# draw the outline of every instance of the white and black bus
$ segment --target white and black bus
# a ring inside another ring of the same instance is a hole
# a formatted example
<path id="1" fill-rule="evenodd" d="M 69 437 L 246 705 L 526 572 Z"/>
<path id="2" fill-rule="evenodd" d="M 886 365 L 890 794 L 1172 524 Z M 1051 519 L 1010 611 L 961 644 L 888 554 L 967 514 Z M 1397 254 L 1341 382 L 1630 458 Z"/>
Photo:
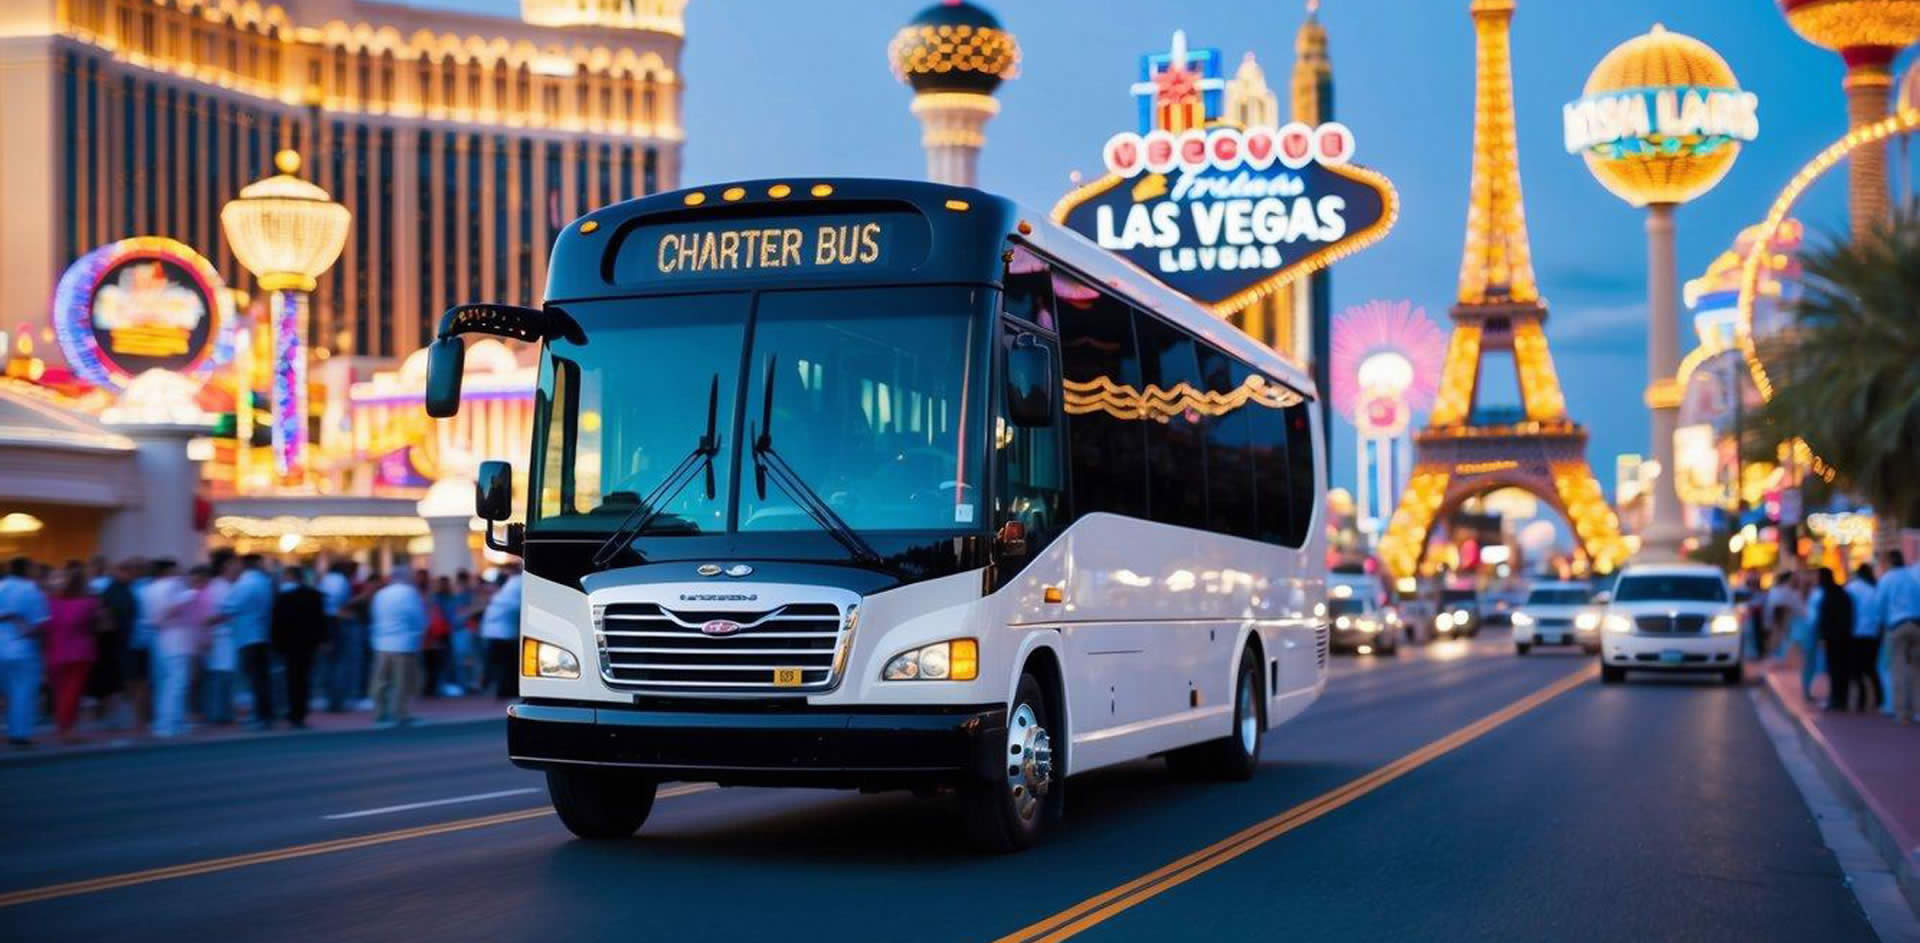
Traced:
<path id="1" fill-rule="evenodd" d="M 481 467 L 477 502 L 492 545 L 525 558 L 520 694 L 509 711 L 508 749 L 515 764 L 544 770 L 561 820 L 581 837 L 626 837 L 645 821 L 660 781 L 893 789 L 958 795 L 978 842 L 998 850 L 1027 846 L 1058 816 L 1066 776 L 1147 757 L 1230 778 L 1251 776 L 1264 730 L 1305 710 L 1326 680 L 1321 438 L 1308 378 L 1276 354 L 1078 236 L 981 191 L 893 180 L 756 181 L 660 194 L 599 209 L 567 226 L 554 246 L 543 308 L 467 304 L 447 312 L 431 356 L 428 411 L 441 417 L 457 411 L 463 334 L 493 334 L 541 343 L 536 425 L 523 493 L 502 461 Z M 525 523 L 502 523 L 524 493 Z"/>

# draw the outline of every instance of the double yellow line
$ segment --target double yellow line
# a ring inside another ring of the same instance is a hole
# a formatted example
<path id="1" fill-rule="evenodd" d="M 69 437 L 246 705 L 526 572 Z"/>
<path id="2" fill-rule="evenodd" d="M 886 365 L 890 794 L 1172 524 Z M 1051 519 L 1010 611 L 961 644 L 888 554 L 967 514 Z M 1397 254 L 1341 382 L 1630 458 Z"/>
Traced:
<path id="1" fill-rule="evenodd" d="M 189 877 L 270 863 L 320 855 L 541 818 L 553 814 L 550 808 L 540 807 L 443 823 L 299 845 L 268 851 L 218 858 L 0 894 L 0 908 L 99 892 L 160 881 Z M 662 789 L 655 798 L 663 799 L 715 789 L 710 784 L 687 784 Z"/>
<path id="2" fill-rule="evenodd" d="M 1589 680 L 1598 670 L 1592 663 L 1575 672 L 1475 722 L 1348 783 L 1061 912 L 1000 938 L 996 943 L 1050 943 L 1066 939 L 1173 888 L 1339 808 L 1476 739 Z"/>

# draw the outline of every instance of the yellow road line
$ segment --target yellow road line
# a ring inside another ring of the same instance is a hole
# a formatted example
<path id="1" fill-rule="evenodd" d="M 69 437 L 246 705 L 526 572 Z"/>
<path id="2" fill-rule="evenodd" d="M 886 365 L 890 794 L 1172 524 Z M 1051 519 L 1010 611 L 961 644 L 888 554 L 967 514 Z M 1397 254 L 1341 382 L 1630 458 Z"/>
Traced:
<path id="1" fill-rule="evenodd" d="M 1591 663 L 1581 669 L 1368 774 L 1292 808 L 1059 913 L 1000 938 L 995 943 L 1051 943 L 1064 940 L 1345 805 L 1466 744 L 1588 681 L 1598 670 Z"/>
<path id="2" fill-rule="evenodd" d="M 541 807 L 455 821 L 298 845 L 274 850 L 231 856 L 71 882 L 0 894 L 0 908 L 68 897 L 294 859 L 314 856 L 541 818 L 552 814 L 551 808 Z M 660 790 L 655 799 L 671 798 L 717 789 L 713 784 L 684 784 Z"/>

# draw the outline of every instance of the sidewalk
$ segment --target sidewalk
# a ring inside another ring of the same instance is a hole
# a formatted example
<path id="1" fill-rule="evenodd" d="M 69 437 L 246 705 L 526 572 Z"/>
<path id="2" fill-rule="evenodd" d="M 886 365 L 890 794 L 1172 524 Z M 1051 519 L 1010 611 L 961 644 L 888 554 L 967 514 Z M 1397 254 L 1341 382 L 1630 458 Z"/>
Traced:
<path id="1" fill-rule="evenodd" d="M 218 727 L 195 723 L 186 735 L 172 738 L 158 738 L 148 734 L 137 735 L 127 729 L 112 729 L 91 720 L 83 720 L 76 732 L 80 742 L 69 745 L 59 743 L 50 724 L 45 724 L 37 731 L 33 748 L 0 750 L 0 764 L 34 758 L 122 750 L 164 748 L 275 737 L 310 736 L 374 730 L 371 710 L 357 710 L 335 713 L 315 709 L 309 712 L 306 730 L 291 729 L 283 719 L 268 731 L 255 731 L 244 721 Z M 424 726 L 503 720 L 508 702 L 490 696 L 473 695 L 460 697 L 415 698 L 409 707 L 413 723 Z M 237 713 L 245 717 L 244 705 Z"/>
<path id="2" fill-rule="evenodd" d="M 1862 812 L 1870 838 L 1891 867 L 1912 909 L 1920 913 L 1920 725 L 1897 726 L 1889 716 L 1878 713 L 1835 713 L 1822 710 L 1827 686 L 1824 676 L 1815 681 L 1811 705 L 1802 695 L 1798 661 L 1769 660 L 1763 673 L 1766 687 L 1795 721 L 1826 775 Z"/>

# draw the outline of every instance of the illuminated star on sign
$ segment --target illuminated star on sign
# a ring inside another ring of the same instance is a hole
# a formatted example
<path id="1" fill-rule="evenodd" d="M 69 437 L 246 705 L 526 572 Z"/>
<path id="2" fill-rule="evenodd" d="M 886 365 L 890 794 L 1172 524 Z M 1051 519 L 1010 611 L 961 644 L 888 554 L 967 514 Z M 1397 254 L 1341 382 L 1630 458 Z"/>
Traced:
<path id="1" fill-rule="evenodd" d="M 1167 53 L 1142 56 L 1141 79 L 1129 88 L 1139 101 L 1141 133 L 1162 129 L 1176 132 L 1194 127 L 1202 127 L 1221 112 L 1225 80 L 1221 75 L 1219 50 L 1210 48 L 1189 50 L 1184 30 L 1176 30 Z"/>

